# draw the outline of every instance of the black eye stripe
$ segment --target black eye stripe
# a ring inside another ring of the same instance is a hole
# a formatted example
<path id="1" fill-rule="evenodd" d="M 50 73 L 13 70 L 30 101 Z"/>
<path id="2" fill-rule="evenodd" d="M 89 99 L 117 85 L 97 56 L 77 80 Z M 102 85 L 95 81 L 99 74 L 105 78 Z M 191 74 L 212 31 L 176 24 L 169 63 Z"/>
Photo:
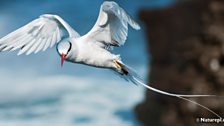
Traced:
<path id="1" fill-rule="evenodd" d="M 69 53 L 72 47 L 72 44 L 69 40 L 69 46 L 70 44 L 68 51 Z"/>

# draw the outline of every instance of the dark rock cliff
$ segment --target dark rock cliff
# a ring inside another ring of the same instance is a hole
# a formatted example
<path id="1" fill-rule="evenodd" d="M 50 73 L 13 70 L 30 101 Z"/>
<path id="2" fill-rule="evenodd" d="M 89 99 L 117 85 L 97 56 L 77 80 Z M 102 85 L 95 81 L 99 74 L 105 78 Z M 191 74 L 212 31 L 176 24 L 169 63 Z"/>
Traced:
<path id="1" fill-rule="evenodd" d="M 150 67 L 149 82 L 152 86 L 172 93 L 191 94 L 211 94 L 224 95 L 224 0 L 193 0 L 179 3 L 171 7 L 157 10 L 144 10 L 140 12 L 140 16 L 146 27 L 146 35 L 148 39 L 148 51 L 151 56 Z M 135 111 L 137 116 L 144 126 L 155 126 L 159 125 L 166 126 L 181 126 L 206 125 L 203 123 L 196 123 L 196 117 L 203 117 L 218 118 L 204 109 L 191 103 L 179 99 L 161 95 L 154 93 L 151 91 L 147 91 L 145 100 L 136 107 Z M 224 117 L 224 99 L 214 98 L 192 98 L 192 100 L 196 101 L 210 108 Z M 215 124 L 205 124 L 207 125 L 213 125 Z"/>

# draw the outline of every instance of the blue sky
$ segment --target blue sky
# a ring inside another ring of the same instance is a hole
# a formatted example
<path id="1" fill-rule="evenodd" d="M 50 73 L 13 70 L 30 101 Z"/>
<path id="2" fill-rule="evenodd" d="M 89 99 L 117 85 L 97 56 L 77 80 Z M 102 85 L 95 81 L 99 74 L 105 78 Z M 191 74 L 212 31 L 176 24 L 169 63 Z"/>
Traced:
<path id="1" fill-rule="evenodd" d="M 57 53 L 55 48 L 52 48 L 34 55 L 25 55 L 17 56 L 15 51 L 10 53 L 5 52 L 0 54 L 0 76 L 1 80 L 0 87 L 0 125 L 9 126 L 27 125 L 34 126 L 46 126 L 51 124 L 60 126 L 63 125 L 69 126 L 75 124 L 77 125 L 106 126 L 128 126 L 137 125 L 132 117 L 123 118 L 122 116 L 130 114 L 134 106 L 144 98 L 144 89 L 136 86 L 130 83 L 125 82 L 123 79 L 118 77 L 110 71 L 77 64 L 65 63 L 63 68 L 60 67 L 60 58 Z M 36 0 L 21 0 L 19 1 L 1 1 L 0 16 L 0 36 L 2 37 L 8 33 L 26 24 L 36 18 L 40 15 L 46 13 L 51 13 L 59 15 L 73 27 L 77 31 L 82 35 L 89 31 L 94 24 L 98 14 L 100 6 L 103 0 L 48 0 L 44 1 Z M 149 57 L 146 53 L 146 47 L 144 33 L 144 26 L 137 16 L 138 12 L 140 8 L 150 8 L 163 7 L 172 4 L 173 0 L 115 0 L 122 7 L 142 26 L 142 30 L 136 31 L 130 28 L 128 38 L 125 45 L 114 50 L 115 53 L 120 54 L 124 62 L 135 69 L 141 76 L 146 77 L 148 68 L 147 66 Z"/>

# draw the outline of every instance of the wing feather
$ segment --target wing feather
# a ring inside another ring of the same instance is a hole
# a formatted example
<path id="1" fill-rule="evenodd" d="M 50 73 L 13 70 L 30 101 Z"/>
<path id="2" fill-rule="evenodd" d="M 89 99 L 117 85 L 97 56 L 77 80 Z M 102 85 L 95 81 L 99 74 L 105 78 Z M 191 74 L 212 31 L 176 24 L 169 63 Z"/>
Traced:
<path id="1" fill-rule="evenodd" d="M 28 55 L 35 51 L 38 45 L 40 45 L 40 42 L 44 40 L 41 38 L 39 38 L 39 39 L 34 42 L 36 43 L 32 43 L 34 44 L 30 47 L 30 50 L 29 48 L 26 54 L 27 55 Z"/>
<path id="2" fill-rule="evenodd" d="M 25 35 L 24 37 L 15 41 L 11 46 L 13 47 L 11 51 L 13 51 L 23 47 L 27 42 L 27 41 L 31 41 L 32 39 L 33 38 L 28 35 Z"/>
<path id="3" fill-rule="evenodd" d="M 10 41 L 10 43 L 8 43 L 8 45 L 5 43 L 4 43 L 0 46 L 4 46 L 7 47 L 3 50 L 1 51 L 6 51 L 8 47 L 9 48 L 12 48 L 16 43 L 14 42 L 16 42 L 22 39 L 22 40 L 28 36 L 26 35 L 22 35 L 18 37 L 13 40 Z"/>
<path id="4" fill-rule="evenodd" d="M 116 3 L 115 2 L 111 2 L 105 1 L 101 6 L 100 12 L 97 20 L 94 26 L 86 35 L 87 37 L 95 40 L 94 42 L 100 43 L 98 42 L 104 43 L 105 47 L 109 45 L 114 46 L 120 46 L 124 44 L 126 40 L 128 33 L 128 25 L 137 30 L 141 29 L 140 28 L 140 26 Z"/>
<path id="5" fill-rule="evenodd" d="M 18 53 L 18 55 L 20 55 L 26 52 L 36 40 L 34 39 L 33 38 L 30 42 L 25 45 L 21 47 L 21 49 Z"/>
<path id="6" fill-rule="evenodd" d="M 54 42 L 57 42 L 57 32 L 55 32 L 52 37 L 51 43 L 48 44 L 48 46 L 54 45 Z"/>
<path id="7" fill-rule="evenodd" d="M 53 36 L 52 36 L 48 38 L 42 50 L 43 51 L 44 51 L 48 48 L 48 44 L 51 43 L 52 39 Z"/>
<path id="8" fill-rule="evenodd" d="M 38 53 L 41 49 L 43 49 L 44 46 L 49 38 L 45 38 L 41 43 L 37 45 L 37 48 L 34 53 Z"/>
<path id="9" fill-rule="evenodd" d="M 32 21 L 26 25 L 10 33 L 4 37 L 0 39 L 0 51 L 13 51 L 19 49 L 21 49 L 18 54 L 19 55 L 25 53 L 28 55 L 34 52 L 36 53 L 40 51 L 41 50 L 45 50 L 50 47 L 52 47 L 57 43 L 61 41 L 63 37 L 80 37 L 80 36 L 76 31 L 72 29 L 70 25 L 69 25 L 60 17 L 56 15 L 47 14 L 43 14 L 45 15 L 42 15 L 38 18 Z"/>

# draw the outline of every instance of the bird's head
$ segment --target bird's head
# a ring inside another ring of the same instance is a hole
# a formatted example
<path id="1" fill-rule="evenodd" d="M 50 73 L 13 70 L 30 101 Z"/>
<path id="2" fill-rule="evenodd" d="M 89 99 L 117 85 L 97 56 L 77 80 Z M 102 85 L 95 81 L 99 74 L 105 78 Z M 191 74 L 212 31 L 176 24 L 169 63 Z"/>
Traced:
<path id="1" fill-rule="evenodd" d="M 61 58 L 61 66 L 62 68 L 65 60 L 66 60 L 67 56 L 70 51 L 72 47 L 72 46 L 71 42 L 67 41 L 63 41 L 65 42 L 60 42 L 57 46 L 57 51 L 59 54 Z"/>

